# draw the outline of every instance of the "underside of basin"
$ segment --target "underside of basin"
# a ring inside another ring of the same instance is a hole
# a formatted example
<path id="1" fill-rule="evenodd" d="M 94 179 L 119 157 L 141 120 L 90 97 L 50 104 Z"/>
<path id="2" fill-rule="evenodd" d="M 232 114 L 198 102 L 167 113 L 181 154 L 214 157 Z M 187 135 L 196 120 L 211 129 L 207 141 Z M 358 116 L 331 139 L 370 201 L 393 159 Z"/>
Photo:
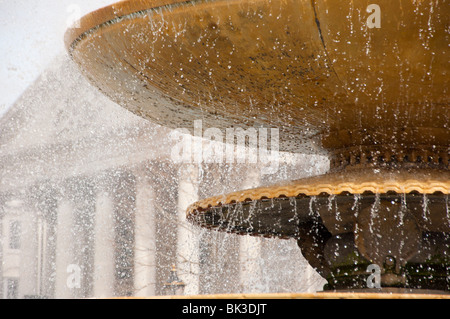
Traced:
<path id="1" fill-rule="evenodd" d="M 338 150 L 385 145 L 379 151 L 430 150 L 435 161 L 440 153 L 448 154 L 449 129 L 448 94 L 448 5 L 429 1 L 399 1 L 381 0 L 377 2 L 381 9 L 382 27 L 368 28 L 368 1 L 251 0 L 213 1 L 142 0 L 121 2 L 94 12 L 82 18 L 77 28 L 69 29 L 66 34 L 66 44 L 70 54 L 93 84 L 112 99 L 139 116 L 172 128 L 192 128 L 194 120 L 203 119 L 203 128 L 256 127 L 277 127 L 280 131 L 280 150 L 329 154 Z"/>

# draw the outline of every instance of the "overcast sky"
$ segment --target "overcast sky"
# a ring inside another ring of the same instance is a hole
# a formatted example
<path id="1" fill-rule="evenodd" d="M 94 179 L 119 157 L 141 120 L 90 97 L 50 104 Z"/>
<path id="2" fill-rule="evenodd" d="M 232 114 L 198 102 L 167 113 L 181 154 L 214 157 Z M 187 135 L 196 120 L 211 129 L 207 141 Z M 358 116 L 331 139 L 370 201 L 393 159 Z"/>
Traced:
<path id="1" fill-rule="evenodd" d="M 74 20 L 75 16 L 83 15 L 106 5 L 118 2 L 117 0 L 0 0 L 0 117 L 52 61 L 57 55 L 65 51 L 63 39 L 67 24 Z"/>

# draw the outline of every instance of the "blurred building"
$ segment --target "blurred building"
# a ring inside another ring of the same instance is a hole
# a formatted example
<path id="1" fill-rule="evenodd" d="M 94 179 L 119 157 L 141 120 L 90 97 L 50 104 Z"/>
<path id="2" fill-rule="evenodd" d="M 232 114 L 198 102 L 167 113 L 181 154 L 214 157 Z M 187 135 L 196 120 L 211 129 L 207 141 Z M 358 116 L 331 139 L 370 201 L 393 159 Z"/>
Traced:
<path id="1" fill-rule="evenodd" d="M 177 264 L 178 276 L 186 283 L 185 294 L 257 292 L 314 291 L 324 285 L 320 277 L 307 265 L 294 241 L 253 238 L 203 230 L 187 223 L 184 217 L 186 206 L 198 199 L 288 178 L 298 178 L 325 172 L 328 164 L 323 158 L 300 155 L 301 161 L 288 160 L 276 174 L 261 176 L 258 165 L 192 164 L 178 164 L 171 161 L 170 152 L 174 142 L 170 137 L 170 130 L 138 118 L 109 100 L 89 84 L 65 54 L 53 63 L 0 120 L 0 296 L 4 298 L 72 298 L 126 296 L 151 296 L 164 294 L 164 285 L 173 264 Z"/>

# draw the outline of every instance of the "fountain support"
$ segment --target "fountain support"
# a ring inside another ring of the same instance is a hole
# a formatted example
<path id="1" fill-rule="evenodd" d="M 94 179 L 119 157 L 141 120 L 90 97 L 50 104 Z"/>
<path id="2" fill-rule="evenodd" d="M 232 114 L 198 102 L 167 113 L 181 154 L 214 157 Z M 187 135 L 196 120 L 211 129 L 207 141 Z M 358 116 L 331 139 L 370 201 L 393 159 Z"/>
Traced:
<path id="1" fill-rule="evenodd" d="M 425 292 L 448 292 L 450 288 L 450 213 L 448 197 L 450 190 L 449 155 L 450 128 L 448 85 L 448 5 L 429 1 L 377 0 L 378 11 L 367 1 L 331 1 L 259 0 L 219 1 L 142 0 L 121 2 L 94 12 L 82 18 L 78 27 L 67 30 L 66 43 L 70 55 L 94 85 L 119 104 L 142 117 L 173 128 L 192 128 L 194 119 L 202 119 L 204 128 L 253 127 L 277 127 L 280 131 L 280 151 L 328 155 L 331 169 L 327 174 L 260 188 L 231 193 L 198 201 L 189 207 L 186 218 L 204 227 L 240 234 L 296 239 L 305 258 L 328 282 L 326 289 L 350 291 L 380 288 L 374 291 Z"/>

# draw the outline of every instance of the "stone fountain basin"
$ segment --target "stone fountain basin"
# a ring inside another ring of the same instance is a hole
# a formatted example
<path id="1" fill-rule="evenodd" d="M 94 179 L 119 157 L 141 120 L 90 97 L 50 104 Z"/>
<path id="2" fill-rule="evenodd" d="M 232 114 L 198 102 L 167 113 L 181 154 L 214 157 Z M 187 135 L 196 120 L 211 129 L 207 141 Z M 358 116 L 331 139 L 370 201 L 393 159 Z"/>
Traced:
<path id="1" fill-rule="evenodd" d="M 449 234 L 448 195 L 450 191 L 449 163 L 448 26 L 449 6 L 442 2 L 377 0 L 381 23 L 375 27 L 368 22 L 371 14 L 368 1 L 312 0 L 211 0 L 207 1 L 144 0 L 139 1 L 123 1 L 88 14 L 66 33 L 66 45 L 71 56 L 91 82 L 114 101 L 141 117 L 172 128 L 192 128 L 195 120 L 201 119 L 203 128 L 274 127 L 279 128 L 279 151 L 323 153 L 331 158 L 331 172 L 326 175 L 209 198 L 193 204 L 188 210 L 188 219 L 202 226 L 236 233 L 296 239 L 306 259 L 326 278 L 333 289 L 359 289 L 366 284 L 363 273 L 368 262 L 381 265 L 383 287 L 449 290 L 448 261 Z"/>
<path id="2" fill-rule="evenodd" d="M 238 191 L 201 200 L 194 203 L 187 209 L 187 218 L 204 227 L 230 232 L 268 237 L 291 238 L 299 238 L 299 224 L 306 223 L 318 214 L 331 234 L 336 235 L 354 230 L 354 222 L 360 210 L 373 204 L 376 196 L 383 200 L 402 202 L 410 208 L 415 207 L 411 213 L 423 230 L 437 232 L 450 232 L 450 226 L 448 208 L 448 195 L 450 191 L 450 175 L 446 172 L 430 170 L 412 170 L 408 172 L 385 169 L 355 170 L 353 172 L 343 171 L 248 190 Z M 428 206 L 424 212 L 424 200 Z"/>
<path id="3" fill-rule="evenodd" d="M 436 4 L 420 1 L 377 1 L 381 11 L 381 28 L 369 28 L 367 24 L 369 1 L 325 1 L 263 0 L 207 1 L 148 0 L 144 1 L 123 1 L 91 13 L 81 19 L 78 26 L 66 32 L 66 45 L 72 57 L 95 86 L 119 104 L 140 116 L 172 128 L 192 128 L 194 119 L 203 119 L 203 128 L 254 127 L 276 127 L 280 129 L 280 151 L 313 152 L 362 145 L 396 144 L 419 148 L 425 144 L 445 148 L 450 140 L 448 102 L 448 35 L 446 31 L 450 7 L 442 2 Z"/>
<path id="4" fill-rule="evenodd" d="M 450 237 L 449 193 L 450 189 L 448 173 L 420 170 L 402 171 L 383 169 L 368 170 L 363 168 L 360 172 L 347 170 L 278 185 L 241 191 L 202 200 L 191 205 L 188 210 L 188 219 L 199 226 L 237 234 L 297 240 L 303 255 L 308 261 L 328 282 L 328 289 L 367 289 L 367 267 L 372 264 L 381 267 L 381 282 L 384 288 L 395 289 L 407 287 L 445 291 L 449 289 L 448 273 Z"/>

